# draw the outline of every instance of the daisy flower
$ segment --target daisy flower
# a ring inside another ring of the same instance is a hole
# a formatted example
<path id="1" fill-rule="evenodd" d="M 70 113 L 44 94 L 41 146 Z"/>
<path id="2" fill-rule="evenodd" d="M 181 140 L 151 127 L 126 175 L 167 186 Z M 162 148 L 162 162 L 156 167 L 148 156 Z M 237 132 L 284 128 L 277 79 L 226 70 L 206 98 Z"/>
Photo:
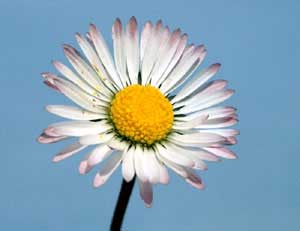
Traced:
<path id="1" fill-rule="evenodd" d="M 187 44 L 187 36 L 179 29 L 172 31 L 160 21 L 156 23 L 146 22 L 139 35 L 136 18 L 132 17 L 124 28 L 118 18 L 112 26 L 113 58 L 102 35 L 95 25 L 90 25 L 89 32 L 84 36 L 77 33 L 76 38 L 82 53 L 69 45 L 64 45 L 63 50 L 72 67 L 70 68 L 58 61 L 52 61 L 59 74 L 43 73 L 44 83 L 73 101 L 78 106 L 50 105 L 46 107 L 46 111 L 70 120 L 49 125 L 38 138 L 39 143 L 53 143 L 75 137 L 76 141 L 54 156 L 53 161 L 57 162 L 70 157 L 89 146 L 95 146 L 82 160 L 79 166 L 79 172 L 84 175 L 101 162 L 106 161 L 95 176 L 93 184 L 95 188 L 103 185 L 121 164 L 123 179 L 130 183 L 136 176 L 139 184 L 140 194 L 147 207 L 151 205 L 153 197 L 152 185 L 158 183 L 165 184 L 169 182 L 168 168 L 172 170 L 190 184 L 199 189 L 203 189 L 204 185 L 200 177 L 196 174 L 194 170 L 207 170 L 206 161 L 218 161 L 222 158 L 233 159 L 237 156 L 226 147 L 236 143 L 237 130 L 228 128 L 237 123 L 236 109 L 228 106 L 216 106 L 232 96 L 233 90 L 226 89 L 227 82 L 223 80 L 210 80 L 219 70 L 221 64 L 215 63 L 197 74 L 193 74 L 205 58 L 207 49 L 202 45 Z"/>

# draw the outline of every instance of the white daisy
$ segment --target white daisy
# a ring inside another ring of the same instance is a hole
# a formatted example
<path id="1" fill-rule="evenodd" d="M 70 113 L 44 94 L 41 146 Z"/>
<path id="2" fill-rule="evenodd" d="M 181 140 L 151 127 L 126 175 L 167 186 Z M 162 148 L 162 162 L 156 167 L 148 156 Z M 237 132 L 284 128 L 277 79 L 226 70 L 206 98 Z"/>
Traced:
<path id="1" fill-rule="evenodd" d="M 77 153 L 90 145 L 95 145 L 94 149 L 83 158 L 78 169 L 82 175 L 87 173 L 96 165 L 105 160 L 105 163 L 94 179 L 94 186 L 98 187 L 104 184 L 121 163 L 123 177 L 128 182 L 137 176 L 141 196 L 147 206 L 152 206 L 152 184 L 167 184 L 169 180 L 167 168 L 171 169 L 193 186 L 202 190 L 204 186 L 200 177 L 195 174 L 195 170 L 207 170 L 206 161 L 218 161 L 219 157 L 231 159 L 237 158 L 235 154 L 225 146 L 235 144 L 238 131 L 227 128 L 237 123 L 236 109 L 228 106 L 215 106 L 232 96 L 233 90 L 226 89 L 226 80 L 209 81 L 220 68 L 220 64 L 214 64 L 198 74 L 192 75 L 207 54 L 204 46 L 187 45 L 187 36 L 178 29 L 172 32 L 159 21 L 155 24 L 147 21 L 139 35 L 136 19 L 132 17 L 124 30 L 118 18 L 113 25 L 112 30 L 114 60 L 111 55 L 108 47 L 101 34 L 94 25 L 90 25 L 89 32 L 84 36 L 76 33 L 76 39 L 84 55 L 82 55 L 70 45 L 64 45 L 64 53 L 74 69 L 72 69 L 57 61 L 52 62 L 62 76 L 43 72 L 44 83 L 66 96 L 78 106 L 50 105 L 46 107 L 49 112 L 70 120 L 49 125 L 37 140 L 42 143 L 53 143 L 73 137 L 77 137 L 77 141 L 64 149 L 53 158 L 54 163 L 60 161 Z"/>

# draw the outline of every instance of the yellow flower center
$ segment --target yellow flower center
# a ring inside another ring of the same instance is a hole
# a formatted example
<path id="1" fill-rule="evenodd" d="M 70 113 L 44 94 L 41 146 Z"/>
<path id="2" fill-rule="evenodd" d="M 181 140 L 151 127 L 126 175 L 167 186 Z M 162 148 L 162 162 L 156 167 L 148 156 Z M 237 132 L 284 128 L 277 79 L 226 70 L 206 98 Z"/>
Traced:
<path id="1" fill-rule="evenodd" d="M 157 141 L 164 139 L 171 130 L 174 118 L 173 107 L 167 98 L 155 87 L 148 85 L 144 86 L 136 84 L 127 87 L 118 92 L 112 102 L 110 110 L 113 123 L 118 133 L 134 142 L 150 145 Z"/>

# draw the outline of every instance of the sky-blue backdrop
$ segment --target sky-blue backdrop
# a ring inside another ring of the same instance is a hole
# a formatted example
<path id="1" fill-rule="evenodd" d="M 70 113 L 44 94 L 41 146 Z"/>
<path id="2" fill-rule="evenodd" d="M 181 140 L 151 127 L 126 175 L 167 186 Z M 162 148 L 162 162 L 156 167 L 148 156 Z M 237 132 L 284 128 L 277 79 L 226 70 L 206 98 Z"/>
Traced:
<path id="1" fill-rule="evenodd" d="M 154 205 L 150 210 L 145 208 L 135 187 L 124 225 L 124 231 L 156 230 L 203 231 L 227 230 L 234 231 L 270 230 L 275 231 L 300 229 L 300 186 L 299 165 L 300 161 L 299 122 L 300 79 L 298 70 L 300 58 L 299 1 L 251 0 L 164 1 L 160 0 L 138 1 L 80 1 L 62 0 L 40 1 L 0 0 L 0 67 L 1 89 L 0 93 L 1 115 L 0 138 L 1 142 L 0 193 L 0 229 L 12 231 L 27 230 L 36 231 L 85 230 L 107 230 L 116 200 L 121 180 L 120 170 L 116 172 L 105 186 L 97 190 L 92 188 L 93 175 L 79 176 L 77 169 L 81 155 L 54 165 L 50 159 L 64 144 L 40 145 L 35 142 L 35 138 L 46 125 L 60 119 L 45 112 L 44 105 L 68 103 L 66 99 L 45 87 L 39 74 L 44 71 L 55 71 L 49 62 L 53 59 L 65 60 L 61 47 L 64 42 L 75 44 L 74 33 L 86 31 L 90 22 L 97 24 L 111 45 L 111 25 L 116 16 L 126 21 L 134 14 L 142 25 L 147 19 L 156 20 L 162 18 L 165 23 L 174 29 L 178 27 L 189 34 L 189 41 L 206 45 L 209 53 L 202 68 L 214 62 L 220 62 L 224 65 L 216 77 L 228 79 L 230 87 L 236 89 L 236 94 L 228 103 L 239 108 L 240 122 L 238 127 L 241 131 L 238 145 L 233 149 L 240 155 L 238 160 L 209 165 L 209 170 L 202 174 L 208 188 L 202 192 L 191 187 L 172 173 L 170 185 L 155 187 Z"/>

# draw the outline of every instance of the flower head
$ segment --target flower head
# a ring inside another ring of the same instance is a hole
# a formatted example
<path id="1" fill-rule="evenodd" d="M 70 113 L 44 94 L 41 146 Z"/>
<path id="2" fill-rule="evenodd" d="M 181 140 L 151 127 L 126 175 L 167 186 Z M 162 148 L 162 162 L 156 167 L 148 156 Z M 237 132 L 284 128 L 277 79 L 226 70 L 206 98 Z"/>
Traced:
<path id="1" fill-rule="evenodd" d="M 50 105 L 46 107 L 47 111 L 70 120 L 49 125 L 37 139 L 42 143 L 52 143 L 73 137 L 77 138 L 76 142 L 65 148 L 53 158 L 54 163 L 60 161 L 77 153 L 88 146 L 95 145 L 94 149 L 80 162 L 79 169 L 80 174 L 86 174 L 96 165 L 105 160 L 105 164 L 96 175 L 94 179 L 94 186 L 98 187 L 105 183 L 118 166 L 122 164 L 122 175 L 126 181 L 130 181 L 137 175 L 141 196 L 148 207 L 152 202 L 152 184 L 167 184 L 169 180 L 167 168 L 171 169 L 193 186 L 199 189 L 204 187 L 202 181 L 195 171 L 208 169 L 204 161 L 218 161 L 220 157 L 231 159 L 237 158 L 226 146 L 236 143 L 237 130 L 227 128 L 237 123 L 236 108 L 216 105 L 226 100 L 234 93 L 226 88 L 227 81 L 223 80 L 209 81 L 220 68 L 220 64 L 214 64 L 198 74 L 192 75 L 207 54 L 204 46 L 187 45 L 187 36 L 178 29 L 172 32 L 159 21 L 155 24 L 147 21 L 139 35 L 136 19 L 132 17 L 124 30 L 120 20 L 116 20 L 112 28 L 114 60 L 100 32 L 93 24 L 85 36 L 76 33 L 76 39 L 84 55 L 69 45 L 64 45 L 64 52 L 73 69 L 57 61 L 52 62 L 61 76 L 49 73 L 42 73 L 45 84 L 63 94 L 78 106 Z"/>

